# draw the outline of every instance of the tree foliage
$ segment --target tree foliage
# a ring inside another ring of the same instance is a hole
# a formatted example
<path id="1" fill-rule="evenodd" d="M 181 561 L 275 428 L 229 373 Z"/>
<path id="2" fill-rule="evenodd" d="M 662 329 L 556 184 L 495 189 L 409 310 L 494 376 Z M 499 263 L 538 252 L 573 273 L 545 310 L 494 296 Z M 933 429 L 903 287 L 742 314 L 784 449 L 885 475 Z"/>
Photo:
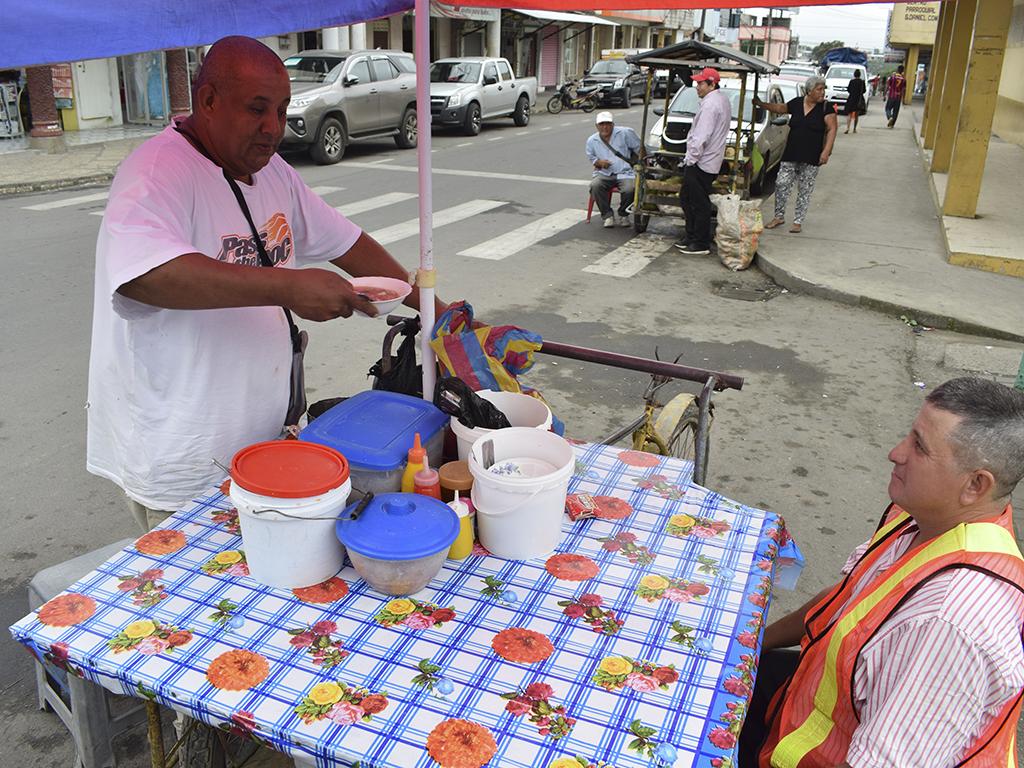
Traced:
<path id="1" fill-rule="evenodd" d="M 845 43 L 840 40 L 834 40 L 832 41 L 824 41 L 815 46 L 811 53 L 811 60 L 816 63 L 818 63 L 826 52 L 834 48 L 841 47 L 845 47 Z"/>

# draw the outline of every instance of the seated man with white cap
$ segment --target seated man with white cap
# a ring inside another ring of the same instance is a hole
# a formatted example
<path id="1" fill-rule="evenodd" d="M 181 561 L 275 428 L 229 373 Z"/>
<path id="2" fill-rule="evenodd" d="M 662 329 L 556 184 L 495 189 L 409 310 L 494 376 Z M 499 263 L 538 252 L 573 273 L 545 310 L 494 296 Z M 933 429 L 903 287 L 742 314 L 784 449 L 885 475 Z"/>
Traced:
<path id="1" fill-rule="evenodd" d="M 586 155 L 593 167 L 593 179 L 590 186 L 590 193 L 597 205 L 603 218 L 603 226 L 607 228 L 614 227 L 616 222 L 611 203 L 611 188 L 618 186 L 620 197 L 618 212 L 618 224 L 623 227 L 630 226 L 627 209 L 634 196 L 635 174 L 630 158 L 640 151 L 640 138 L 632 128 L 615 126 L 612 112 L 602 111 L 596 115 L 597 131 L 589 137 L 586 143 Z"/>

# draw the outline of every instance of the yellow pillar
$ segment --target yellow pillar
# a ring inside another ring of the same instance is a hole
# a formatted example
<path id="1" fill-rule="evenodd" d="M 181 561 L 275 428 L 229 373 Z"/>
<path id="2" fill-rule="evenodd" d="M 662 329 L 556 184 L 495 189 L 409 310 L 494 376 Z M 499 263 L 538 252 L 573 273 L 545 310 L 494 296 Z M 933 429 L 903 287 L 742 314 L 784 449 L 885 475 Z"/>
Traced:
<path id="1" fill-rule="evenodd" d="M 943 209 L 944 216 L 975 217 L 991 133 L 1008 33 L 1011 22 L 1013 0 L 985 0 L 978 5 L 974 22 L 974 31 L 963 97 L 947 183 Z"/>
<path id="2" fill-rule="evenodd" d="M 920 47 L 917 43 L 909 46 L 905 61 L 905 73 L 907 80 L 907 86 L 904 93 L 903 102 L 904 106 L 912 103 L 915 87 L 916 89 Z"/>
<path id="3" fill-rule="evenodd" d="M 939 106 L 941 101 L 955 8 L 952 2 L 941 2 L 940 7 L 940 15 L 929 68 L 922 135 L 924 147 L 930 149 L 934 147 Z"/>
<path id="4" fill-rule="evenodd" d="M 973 33 L 974 16 L 978 5 L 978 0 L 956 0 L 955 5 L 955 13 L 948 56 L 942 97 L 937 117 L 937 131 L 930 171 L 943 173 L 948 172 L 950 164 L 960 111 L 968 56 Z"/>

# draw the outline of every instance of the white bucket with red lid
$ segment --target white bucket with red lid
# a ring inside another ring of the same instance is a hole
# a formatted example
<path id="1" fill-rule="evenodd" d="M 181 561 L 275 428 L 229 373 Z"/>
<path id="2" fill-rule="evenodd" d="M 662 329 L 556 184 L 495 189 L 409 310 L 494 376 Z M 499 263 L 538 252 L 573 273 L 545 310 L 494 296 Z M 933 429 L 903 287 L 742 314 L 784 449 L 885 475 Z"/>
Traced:
<path id="1" fill-rule="evenodd" d="M 318 584 L 335 575 L 343 565 L 346 550 L 334 534 L 336 519 L 344 508 L 351 491 L 348 462 L 339 451 L 319 444 L 292 440 L 280 440 L 254 444 L 242 449 L 232 458 L 230 497 L 238 512 L 244 550 L 251 577 L 271 587 L 291 589 Z"/>

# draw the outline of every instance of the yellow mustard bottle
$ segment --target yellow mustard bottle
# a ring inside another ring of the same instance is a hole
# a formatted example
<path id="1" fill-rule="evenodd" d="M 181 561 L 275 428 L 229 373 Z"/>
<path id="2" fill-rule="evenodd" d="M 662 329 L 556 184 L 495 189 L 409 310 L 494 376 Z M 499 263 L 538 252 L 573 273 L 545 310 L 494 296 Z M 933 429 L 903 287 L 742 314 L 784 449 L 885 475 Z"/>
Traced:
<path id="1" fill-rule="evenodd" d="M 426 451 L 421 445 L 420 433 L 415 433 L 413 447 L 408 451 L 407 464 L 401 479 L 401 492 L 406 493 L 413 493 L 415 490 L 415 474 L 424 468 L 424 460 L 426 456 Z"/>
<path id="2" fill-rule="evenodd" d="M 459 498 L 457 490 L 453 501 L 448 504 L 459 517 L 459 533 L 449 550 L 448 557 L 455 560 L 463 560 L 472 553 L 474 541 L 474 516 L 470 507 L 467 503 Z"/>

